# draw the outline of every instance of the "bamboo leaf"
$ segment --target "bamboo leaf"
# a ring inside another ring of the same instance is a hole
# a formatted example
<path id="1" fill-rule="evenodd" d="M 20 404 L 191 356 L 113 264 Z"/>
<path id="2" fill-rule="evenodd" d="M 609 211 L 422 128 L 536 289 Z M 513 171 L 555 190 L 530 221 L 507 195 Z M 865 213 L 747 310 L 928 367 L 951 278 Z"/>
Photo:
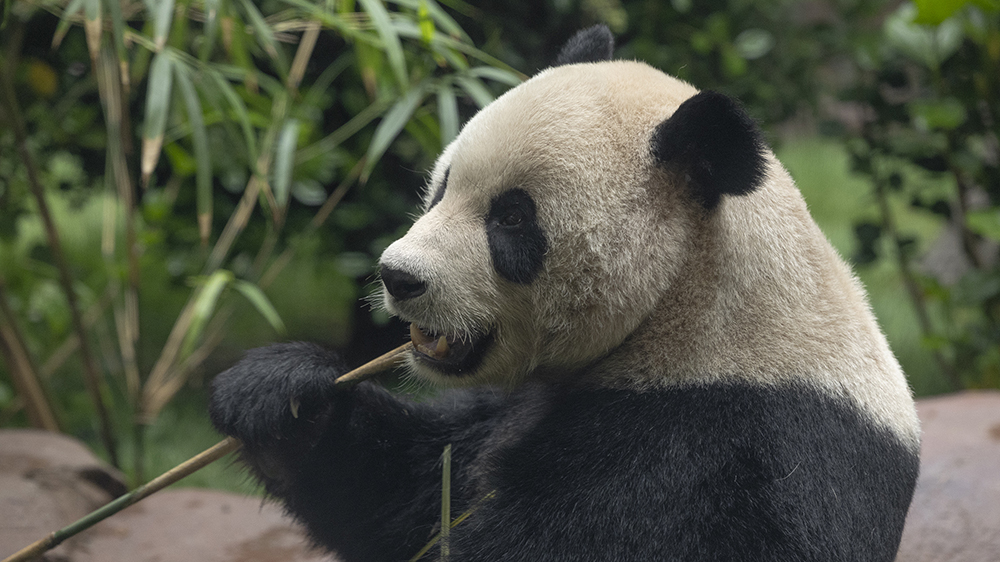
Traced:
<path id="1" fill-rule="evenodd" d="M 276 47 L 276 41 L 273 32 L 264 19 L 257 7 L 249 0 L 240 0 L 244 10 L 257 38 L 258 42 L 272 60 L 280 64 L 278 51 Z"/>
<path id="2" fill-rule="evenodd" d="M 188 356 L 196 345 L 213 313 L 223 290 L 235 279 L 231 271 L 219 269 L 208 277 L 204 278 L 197 295 L 192 311 L 192 320 L 185 334 L 180 353 L 181 358 Z"/>
<path id="3" fill-rule="evenodd" d="M 513 87 L 518 85 L 522 82 L 522 78 L 516 74 L 507 70 L 490 66 L 480 66 L 469 69 L 468 74 L 477 78 L 483 78 L 493 80 Z"/>
<path id="4" fill-rule="evenodd" d="M 409 8 L 413 10 L 421 10 L 421 5 L 425 5 L 429 14 L 433 19 L 436 25 L 449 35 L 465 42 L 471 43 L 471 40 L 459 24 L 443 9 L 433 0 L 390 0 L 392 3 Z"/>
<path id="5" fill-rule="evenodd" d="M 172 69 L 173 63 L 168 53 L 161 51 L 155 55 L 150 69 L 146 100 L 141 168 L 143 185 L 146 186 L 159 158 L 168 116 L 173 74 Z"/>
<path id="6" fill-rule="evenodd" d="M 362 43 L 378 48 L 382 48 L 382 43 L 376 35 L 364 32 L 355 16 L 353 2 L 340 0 L 336 2 L 336 13 L 322 7 L 314 0 L 284 0 L 285 3 L 298 7 L 312 20 L 320 22 L 323 26 L 331 28 L 345 39 Z"/>
<path id="7" fill-rule="evenodd" d="M 196 171 L 197 211 L 200 237 L 203 245 L 207 245 L 211 232 L 212 202 L 212 166 L 207 131 L 203 116 L 203 110 L 195 88 L 187 73 L 187 67 L 177 64 L 175 68 L 175 76 L 185 104 L 188 118 L 192 131 L 192 141 L 197 164 Z"/>
<path id="8" fill-rule="evenodd" d="M 257 156 L 256 139 L 254 135 L 252 125 L 248 111 L 243 101 L 232 86 L 221 73 L 209 71 L 208 74 L 216 84 L 223 95 L 229 103 L 236 115 L 242 128 L 249 153 L 249 159 L 256 162 Z"/>
<path id="9" fill-rule="evenodd" d="M 346 140 L 362 129 L 379 116 L 383 114 L 390 105 L 389 101 L 385 99 L 379 99 L 374 102 L 332 133 L 309 146 L 299 151 L 296 161 L 300 163 L 305 162 L 331 152 Z"/>
<path id="10" fill-rule="evenodd" d="M 246 281 L 240 280 L 235 280 L 234 287 L 253 305 L 278 333 L 282 335 L 286 333 L 286 328 L 278 312 L 259 286 Z"/>
<path id="11" fill-rule="evenodd" d="M 349 53 L 344 53 L 337 57 L 337 59 L 326 68 L 318 77 L 311 81 L 311 84 L 302 99 L 301 105 L 307 107 L 311 105 L 319 105 L 323 96 L 327 95 L 334 80 L 345 70 L 351 65 L 352 61 Z"/>
<path id="12" fill-rule="evenodd" d="M 393 106 L 385 115 L 375 131 L 366 156 L 367 161 L 361 176 L 361 183 L 366 182 L 371 172 L 382 156 L 399 133 L 405 126 L 426 95 L 426 82 L 412 89 L 405 95 L 397 100 Z"/>
<path id="13" fill-rule="evenodd" d="M 204 0 L 205 21 L 203 25 L 203 30 L 204 36 L 199 55 L 199 59 L 203 61 L 207 61 L 213 49 L 219 26 L 219 17 L 221 0 Z"/>
<path id="14" fill-rule="evenodd" d="M 422 41 L 427 45 L 431 44 L 435 34 L 436 30 L 434 22 L 430 16 L 427 0 L 420 0 L 417 11 L 420 32 Z"/>
<path id="15" fill-rule="evenodd" d="M 459 128 L 459 116 L 456 96 L 451 84 L 447 83 L 442 85 L 437 91 L 438 113 L 440 127 L 441 147 L 447 146 L 457 136 Z"/>
<path id="16" fill-rule="evenodd" d="M 449 48 L 469 56 L 486 64 L 507 70 L 523 77 L 523 79 L 527 79 L 527 76 L 520 73 L 502 61 L 484 52 L 469 44 L 464 43 L 443 34 L 437 34 L 434 41 L 434 45 L 443 48 Z M 419 33 L 415 25 L 411 25 L 412 30 L 405 34 L 401 32 L 400 34 L 409 37 L 418 37 Z"/>
<path id="17" fill-rule="evenodd" d="M 386 54 L 397 81 L 400 86 L 405 89 L 408 85 L 407 72 L 404 54 L 398 33 L 393 25 L 388 12 L 381 0 L 361 0 L 362 6 L 369 16 L 379 36 L 382 40 Z"/>
<path id="18" fill-rule="evenodd" d="M 480 108 L 484 107 L 494 100 L 493 96 L 481 81 L 473 77 L 460 75 L 456 79 L 466 92 Z"/>
<path id="19" fill-rule="evenodd" d="M 53 36 L 52 45 L 53 49 L 58 48 L 72 24 L 72 18 L 83 9 L 85 0 L 72 0 L 63 12 L 59 23 Z"/>
<path id="20" fill-rule="evenodd" d="M 87 0 L 85 7 L 85 17 L 84 28 L 88 50 L 93 61 L 99 56 L 103 28 L 102 17 L 101 0 Z"/>
<path id="21" fill-rule="evenodd" d="M 167 40 L 171 25 L 174 12 L 174 0 L 146 0 L 147 8 L 151 13 L 154 24 L 154 39 L 157 52 L 162 50 Z"/>
<path id="22" fill-rule="evenodd" d="M 121 79 L 127 98 L 130 83 L 128 53 L 125 44 L 125 25 L 120 3 L 115 1 L 108 1 L 107 6 L 112 25 L 112 31 L 113 39 L 120 67 Z"/>
<path id="23" fill-rule="evenodd" d="M 188 40 L 189 25 L 191 20 L 188 16 L 187 11 L 191 0 L 182 0 L 175 12 L 172 20 L 166 45 L 175 49 L 179 52 L 185 52 Z"/>
<path id="24" fill-rule="evenodd" d="M 247 29 L 241 20 L 233 17 L 232 10 L 223 15 L 222 25 L 226 32 L 224 37 L 228 53 L 233 63 L 244 71 L 240 77 L 247 89 L 254 94 L 258 94 L 257 72 L 248 45 L 249 41 Z"/>
<path id="25" fill-rule="evenodd" d="M 276 148 L 275 161 L 275 174 L 273 187 L 275 200 L 279 208 L 285 208 L 288 201 L 293 172 L 299 129 L 299 122 L 295 119 L 287 119 L 279 136 Z"/>

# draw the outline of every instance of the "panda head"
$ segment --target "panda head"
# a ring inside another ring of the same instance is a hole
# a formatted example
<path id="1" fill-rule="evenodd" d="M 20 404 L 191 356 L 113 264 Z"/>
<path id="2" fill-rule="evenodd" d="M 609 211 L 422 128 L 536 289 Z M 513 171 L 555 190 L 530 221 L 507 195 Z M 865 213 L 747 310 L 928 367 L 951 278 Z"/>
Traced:
<path id="1" fill-rule="evenodd" d="M 654 310 L 684 266 L 702 225 L 728 197 L 751 194 L 763 180 L 768 163 L 759 130 L 736 102 L 721 94 L 699 91 L 642 63 L 610 60 L 613 43 L 606 26 L 581 31 L 564 48 L 555 65 L 503 95 L 472 118 L 436 162 L 426 193 L 423 212 L 407 234 L 386 249 L 379 262 L 387 311 L 411 323 L 412 367 L 423 379 L 446 384 L 515 384 L 529 375 L 554 376 L 591 364 L 622 344 Z"/>

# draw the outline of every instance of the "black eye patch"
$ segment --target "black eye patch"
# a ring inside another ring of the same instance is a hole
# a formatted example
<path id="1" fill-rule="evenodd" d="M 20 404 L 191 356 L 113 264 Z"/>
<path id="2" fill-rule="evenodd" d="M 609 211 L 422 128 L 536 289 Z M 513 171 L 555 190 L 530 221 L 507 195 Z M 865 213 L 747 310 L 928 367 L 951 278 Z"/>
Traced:
<path id="1" fill-rule="evenodd" d="M 529 284 L 536 278 L 541 269 L 547 249 L 546 235 L 537 222 L 536 206 L 530 195 L 522 189 L 512 189 L 493 198 L 486 220 L 486 230 L 491 257 L 494 267 L 501 277 L 518 284 Z"/>
<path id="2" fill-rule="evenodd" d="M 450 166 L 446 171 L 443 179 L 440 185 L 437 189 L 428 207 L 428 211 L 434 207 L 443 198 L 447 185 L 450 172 Z"/>

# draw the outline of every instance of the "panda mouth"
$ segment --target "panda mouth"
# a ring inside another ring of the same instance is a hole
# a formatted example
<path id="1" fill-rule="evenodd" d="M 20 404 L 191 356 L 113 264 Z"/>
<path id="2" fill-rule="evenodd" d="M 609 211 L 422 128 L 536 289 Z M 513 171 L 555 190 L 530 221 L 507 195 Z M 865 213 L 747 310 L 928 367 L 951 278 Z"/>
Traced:
<path id="1" fill-rule="evenodd" d="M 475 370 L 493 339 L 490 334 L 480 336 L 458 335 L 447 335 L 422 328 L 414 324 L 410 324 L 410 334 L 414 349 L 414 357 L 421 362 L 449 375 L 465 375 Z"/>

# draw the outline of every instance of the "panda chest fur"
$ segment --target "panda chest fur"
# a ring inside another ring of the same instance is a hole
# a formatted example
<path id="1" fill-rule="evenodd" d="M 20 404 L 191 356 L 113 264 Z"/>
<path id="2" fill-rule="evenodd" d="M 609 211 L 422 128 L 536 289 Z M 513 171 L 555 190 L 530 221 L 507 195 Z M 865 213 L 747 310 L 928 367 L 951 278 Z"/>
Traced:
<path id="1" fill-rule="evenodd" d="M 462 508 L 478 507 L 465 532 L 455 534 L 454 552 L 469 560 L 519 560 L 515 552 L 536 553 L 556 543 L 564 560 L 893 560 L 918 467 L 912 449 L 849 402 L 796 383 L 772 388 L 738 383 L 645 391 L 527 384 L 509 396 L 476 457 L 463 468 Z"/>

